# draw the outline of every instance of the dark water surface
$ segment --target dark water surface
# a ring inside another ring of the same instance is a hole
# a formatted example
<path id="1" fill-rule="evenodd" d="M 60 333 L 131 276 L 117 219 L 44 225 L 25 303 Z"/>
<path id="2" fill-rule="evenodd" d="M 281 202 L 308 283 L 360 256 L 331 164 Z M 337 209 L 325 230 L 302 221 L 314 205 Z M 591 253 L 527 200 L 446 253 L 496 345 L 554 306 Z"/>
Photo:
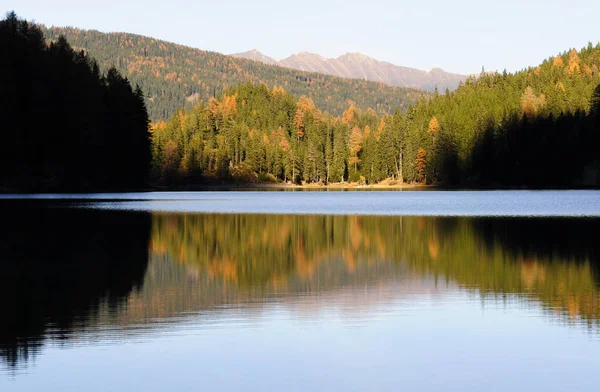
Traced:
<path id="1" fill-rule="evenodd" d="M 600 191 L 526 192 L 230 192 L 87 195 L 0 196 L 0 391 L 164 391 L 366 390 L 475 391 L 597 391 L 600 384 Z"/>

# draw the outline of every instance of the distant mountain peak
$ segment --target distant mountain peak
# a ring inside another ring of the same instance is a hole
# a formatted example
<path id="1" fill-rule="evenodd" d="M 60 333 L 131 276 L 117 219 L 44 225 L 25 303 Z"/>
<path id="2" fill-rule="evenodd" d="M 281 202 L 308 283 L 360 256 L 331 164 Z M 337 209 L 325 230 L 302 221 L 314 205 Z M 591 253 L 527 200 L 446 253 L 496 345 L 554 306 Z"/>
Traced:
<path id="1" fill-rule="evenodd" d="M 338 59 L 346 57 L 349 58 L 358 58 L 363 59 L 376 60 L 371 57 L 362 53 L 358 52 L 347 52 L 342 55 L 338 57 Z"/>
<path id="2" fill-rule="evenodd" d="M 317 53 L 310 52 L 306 51 L 301 51 L 296 54 L 293 54 L 287 58 L 300 57 L 307 57 L 324 58 L 323 56 Z"/>
<path id="3" fill-rule="evenodd" d="M 469 75 L 462 75 L 445 72 L 440 68 L 434 68 L 428 71 L 395 65 L 385 61 L 380 61 L 360 52 L 347 52 L 336 58 L 326 58 L 320 54 L 307 51 L 302 51 L 291 55 L 279 61 L 264 55 L 255 48 L 246 52 L 235 54 L 231 56 L 245 58 L 266 63 L 304 71 L 321 73 L 346 78 L 360 79 L 381 82 L 393 86 L 418 88 L 423 90 L 446 89 L 455 89 L 463 81 L 467 79 Z"/>
<path id="4" fill-rule="evenodd" d="M 239 53 L 231 54 L 231 56 L 239 58 L 243 58 L 261 62 L 267 64 L 276 65 L 278 61 L 274 59 L 265 55 L 257 49 L 251 49 L 244 52 Z"/>

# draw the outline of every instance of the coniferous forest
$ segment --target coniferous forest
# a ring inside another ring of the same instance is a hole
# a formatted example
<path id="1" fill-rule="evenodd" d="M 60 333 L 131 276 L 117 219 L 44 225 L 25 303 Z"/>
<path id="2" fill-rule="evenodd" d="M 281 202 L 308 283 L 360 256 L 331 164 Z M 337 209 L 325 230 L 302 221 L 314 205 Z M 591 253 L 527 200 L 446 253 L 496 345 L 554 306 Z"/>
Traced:
<path id="1" fill-rule="evenodd" d="M 11 12 L 0 24 L 0 123 L 2 127 L 2 142 L 0 146 L 0 187 L 25 191 L 43 191 L 133 189 L 146 185 L 150 159 L 149 120 L 140 88 L 133 89 L 128 81 L 114 67 L 102 75 L 96 62 L 84 53 L 74 51 L 64 37 L 48 43 L 38 27 L 18 18 Z"/>
<path id="2" fill-rule="evenodd" d="M 146 97 L 146 103 L 151 120 L 156 121 L 170 117 L 181 107 L 191 108 L 200 100 L 207 100 L 221 94 L 229 88 L 245 83 L 266 84 L 270 86 L 282 86 L 289 92 L 298 97 L 305 95 L 312 98 L 320 109 L 339 116 L 346 108 L 348 100 L 354 101 L 358 108 L 366 109 L 370 107 L 380 113 L 392 113 L 397 108 L 403 109 L 429 93 L 415 89 L 389 86 L 385 84 L 362 80 L 341 78 L 322 74 L 300 71 L 202 50 L 129 33 L 103 33 L 98 31 L 69 28 L 40 26 L 48 40 L 55 40 L 62 35 L 76 48 L 91 54 L 97 60 L 101 70 L 106 70 L 113 66 L 134 83 L 139 85 Z"/>
<path id="3" fill-rule="evenodd" d="M 483 73 L 468 80 L 454 92 L 434 93 L 405 108 L 398 107 L 392 116 L 379 108 L 362 108 L 350 101 L 339 117 L 322 108 L 308 95 L 293 95 L 283 86 L 252 82 L 225 89 L 221 94 L 174 113 L 167 121 L 159 120 L 150 125 L 144 101 L 149 98 L 112 67 L 103 75 L 98 64 L 83 51 L 75 51 L 62 36 L 47 42 L 39 28 L 10 14 L 0 24 L 2 102 L 0 110 L 5 139 L 0 148 L 2 186 L 7 189 L 42 191 L 140 188 L 147 184 L 174 186 L 210 183 L 269 183 L 322 184 L 340 183 L 435 184 L 455 186 L 524 187 L 598 186 L 600 182 L 600 45 L 568 51 L 516 73 Z"/>
<path id="4" fill-rule="evenodd" d="M 245 182 L 276 181 L 325 184 L 345 181 L 371 184 L 383 181 L 473 186 L 513 186 L 542 187 L 595 186 L 599 184 L 600 155 L 597 147 L 600 140 L 600 46 L 590 46 L 578 52 L 574 50 L 549 59 L 539 66 L 513 74 L 485 73 L 469 80 L 452 93 L 437 94 L 393 115 L 380 116 L 373 110 L 360 110 L 351 104 L 341 117 L 334 117 L 320 110 L 311 99 L 304 96 L 297 100 L 280 87 L 247 84 L 226 91 L 220 98 L 199 104 L 192 110 L 180 111 L 167 122 L 159 122 L 153 125 L 153 177 L 165 182 L 195 181 L 199 178 Z"/>

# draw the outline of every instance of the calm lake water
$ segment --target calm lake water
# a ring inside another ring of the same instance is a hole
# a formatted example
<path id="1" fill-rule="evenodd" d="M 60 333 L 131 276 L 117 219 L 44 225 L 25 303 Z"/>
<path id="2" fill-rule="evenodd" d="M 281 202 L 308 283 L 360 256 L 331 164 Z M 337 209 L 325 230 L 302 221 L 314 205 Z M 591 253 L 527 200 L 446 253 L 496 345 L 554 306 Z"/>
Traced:
<path id="1" fill-rule="evenodd" d="M 0 311 L 0 391 L 192 391 L 335 391 L 533 391 L 596 391 L 600 386 L 600 194 L 596 191 L 402 192 L 225 192 L 80 195 L 0 196 Z"/>

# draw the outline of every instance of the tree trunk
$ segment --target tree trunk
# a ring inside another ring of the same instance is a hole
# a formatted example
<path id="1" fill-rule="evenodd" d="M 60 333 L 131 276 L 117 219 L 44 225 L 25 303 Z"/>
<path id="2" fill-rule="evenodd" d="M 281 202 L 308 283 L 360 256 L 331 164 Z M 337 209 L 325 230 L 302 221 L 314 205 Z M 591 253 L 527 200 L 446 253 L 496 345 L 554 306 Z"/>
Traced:
<path id="1" fill-rule="evenodd" d="M 404 183 L 403 174 L 403 164 L 402 153 L 400 153 L 399 158 L 399 169 L 398 173 L 399 181 L 402 185 Z"/>

